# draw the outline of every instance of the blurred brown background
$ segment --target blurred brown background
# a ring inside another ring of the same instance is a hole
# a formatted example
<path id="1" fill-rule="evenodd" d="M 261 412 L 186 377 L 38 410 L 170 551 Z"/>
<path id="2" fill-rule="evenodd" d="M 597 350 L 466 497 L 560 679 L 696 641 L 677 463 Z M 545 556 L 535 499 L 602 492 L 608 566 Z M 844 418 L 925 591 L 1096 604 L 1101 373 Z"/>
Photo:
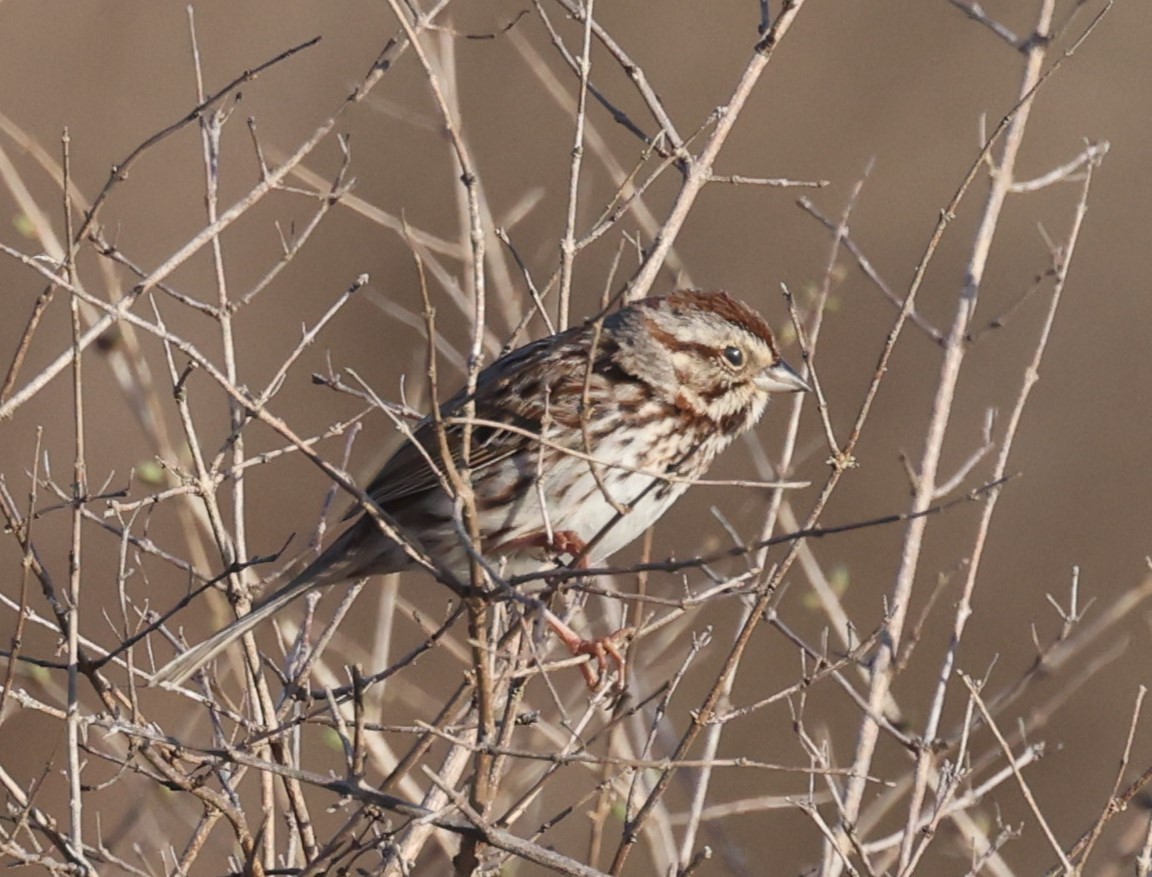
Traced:
<path id="1" fill-rule="evenodd" d="M 1033 178 L 1074 157 L 1088 140 L 1110 142 L 1051 341 L 1009 468 L 1023 473 L 1001 499 L 960 667 L 1005 685 L 1033 659 L 1032 628 L 1047 642 L 1060 627 L 1046 593 L 1065 603 L 1073 568 L 1079 566 L 1082 599 L 1108 600 L 1142 580 L 1149 548 L 1152 365 L 1148 357 L 1151 56 L 1152 6 L 1121 0 L 1040 94 L 1018 174 Z M 675 247 L 693 285 L 727 288 L 785 325 L 780 282 L 801 293 L 823 277 L 830 235 L 793 203 L 801 193 L 838 217 L 853 186 L 874 162 L 851 220 L 851 232 L 881 274 L 903 294 L 935 222 L 979 149 L 982 117 L 990 130 L 1015 102 L 1021 56 L 942 0 L 873 3 L 812 0 L 782 46 L 720 158 L 716 172 L 830 181 L 824 190 L 713 187 L 699 200 Z M 0 3 L 0 111 L 53 156 L 67 125 L 75 186 L 90 199 L 133 147 L 192 108 L 196 92 L 185 7 L 172 3 L 84 4 Z M 244 381 L 261 388 L 300 334 L 363 271 L 372 281 L 294 368 L 274 408 L 306 436 L 358 410 L 357 403 L 310 384 L 310 372 L 351 368 L 386 397 L 397 398 L 401 374 L 418 402 L 424 348 L 421 327 L 404 325 L 380 303 L 420 310 L 414 261 L 401 236 L 339 206 L 292 265 L 238 319 Z M 452 7 L 463 127 L 497 218 L 531 206 L 508 230 L 538 282 L 554 270 L 565 211 L 572 124 L 517 48 L 521 42 L 542 55 L 570 95 L 575 90 L 533 12 L 499 33 L 525 7 L 508 2 Z M 321 43 L 244 86 L 225 136 L 222 205 L 247 192 L 258 173 L 244 119 L 252 116 L 270 161 L 291 150 L 340 104 L 396 29 L 385 4 L 288 2 L 194 3 L 208 91 L 296 43 L 320 35 Z M 459 191 L 438 117 L 414 57 L 407 55 L 366 102 L 347 113 L 336 129 L 349 135 L 356 196 L 447 240 L 460 240 Z M 683 133 L 692 131 L 727 97 L 756 37 L 756 3 L 597 4 L 597 15 L 644 69 Z M 1137 686 L 1150 681 L 1146 617 L 1141 613 L 1123 633 L 1130 645 L 1044 731 L 1049 754 L 1028 776 L 1065 844 L 1091 825 L 1110 788 Z M 911 327 L 901 341 L 858 459 L 823 520 L 831 525 L 903 510 L 909 493 L 898 451 L 919 456 L 939 359 L 932 341 Z M 115 191 L 101 218 L 110 236 L 135 262 L 152 269 L 205 224 L 199 138 L 194 125 L 152 149 Z M 817 363 L 841 439 L 852 421 L 894 311 L 846 258 Z M 1070 225 L 1078 187 L 1066 184 L 1011 198 L 993 250 L 975 325 L 1004 313 L 1050 264 L 1043 231 L 1062 241 Z M 1042 293 L 981 341 L 968 360 L 947 449 L 945 472 L 978 447 L 985 410 L 1011 404 L 1036 340 L 1047 298 Z M 101 357 L 87 357 L 89 477 L 119 486 L 153 454 Z M 0 471 L 15 494 L 24 494 L 39 425 L 56 480 L 68 484 L 72 443 L 69 381 L 64 374 L 0 428 Z M 291 532 L 311 533 L 326 482 L 313 468 L 296 464 L 253 470 L 249 488 L 251 550 L 273 552 Z M 864 633 L 881 622 L 902 533 L 893 526 L 820 542 L 819 557 L 848 577 L 847 607 Z M 238 223 L 222 240 L 230 288 L 243 293 L 279 253 L 275 221 L 287 231 L 312 213 L 314 201 L 277 193 Z M 788 845 L 765 837 L 763 815 L 725 823 L 726 873 L 759 873 L 766 849 L 786 872 L 814 859 L 820 840 L 810 822 L 798 813 L 772 817 L 773 831 L 794 832 Z M 759 498 L 700 488 L 690 494 L 657 530 L 656 556 L 724 541 L 707 508 L 714 503 L 748 533 L 756 524 Z M 980 179 L 951 227 L 919 298 L 921 312 L 941 328 L 950 320 L 985 186 Z M 63 743 L 63 727 L 18 710 L 3 724 L 0 759 L 24 783 L 43 770 Z M 965 559 L 978 513 L 973 505 L 931 522 L 920 597 Z M 0 259 L 0 359 L 6 367 L 42 282 L 32 271 Z M 801 764 L 783 710 L 728 738 L 728 753 Z M 594 311 L 621 237 L 614 232 L 577 263 L 575 319 Z M 61 235 L 59 193 L 27 153 L 6 137 L 0 143 Z M 23 373 L 28 377 L 68 345 L 68 307 L 61 296 L 36 339 Z M 89 600 L 111 599 L 116 539 L 91 529 Z M 795 650 L 764 629 L 754 659 L 782 686 L 795 677 Z M 365 475 L 395 441 L 383 418 L 375 414 L 357 445 L 351 469 Z M 45 561 L 63 582 L 67 569 L 67 516 L 58 513 L 37 531 Z M 642 145 L 596 106 L 589 117 L 623 167 L 638 160 Z M 601 53 L 592 78 L 637 119 L 647 120 L 625 77 Z M 799 477 L 821 483 L 828 452 L 814 417 L 803 428 Z M 170 279 L 175 288 L 201 299 L 216 294 L 206 249 Z M 599 160 L 590 150 L 580 224 L 586 228 L 612 190 Z M 224 404 L 205 384 L 193 400 L 212 450 L 227 430 Z M 1026 874 L 1054 860 L 1033 826 L 1004 852 Z M 815 638 L 823 622 L 805 607 L 803 580 L 797 574 L 782 607 L 795 627 Z M 0 191 L 0 241 L 35 255 L 7 189 Z M 938 658 L 946 645 L 954 585 L 925 629 L 920 648 Z M 154 605 L 165 608 L 181 596 L 186 581 L 159 566 L 149 585 Z M 1035 3 L 985 3 L 988 12 L 1022 34 L 1029 30 Z M 179 312 L 180 330 L 209 352 L 218 352 L 217 328 Z M 20 553 L 0 540 L 0 589 L 15 598 Z M 467 324 L 441 293 L 439 326 L 449 340 L 462 344 Z M 717 478 L 748 475 L 751 456 L 738 446 L 716 467 Z M 330 179 L 341 159 L 330 139 L 305 164 Z M 928 674 L 902 682 L 908 720 L 917 728 L 916 693 L 930 691 Z M 1017 791 L 1006 785 L 995 799 L 1010 824 L 1024 813 Z M 675 189 L 670 178 L 655 187 L 646 203 L 661 220 Z M 510 287 L 491 277 L 493 299 L 526 300 L 514 265 Z M 1152 736 L 1141 726 L 1133 766 L 1146 768 Z M 830 727 L 838 758 L 847 761 L 855 738 Z M 26 649 L 50 655 L 52 637 L 29 630 Z M 779 439 L 770 415 L 756 436 L 774 454 Z M 174 520 L 159 512 L 150 536 L 173 538 Z M 166 383 L 159 346 L 146 339 L 157 382 Z M 92 255 L 81 262 L 90 290 L 102 290 Z M 216 620 L 189 614 L 189 635 L 207 633 Z M 509 316 L 493 305 L 491 326 L 504 339 Z M 92 612 L 88 634 L 98 642 L 112 639 Z M 63 786 L 51 775 L 41 805 L 57 801 Z M 748 774 L 740 794 L 755 795 L 763 774 Z M 254 429 L 249 450 L 280 442 Z M 721 612 L 712 620 L 726 639 L 734 622 Z M 1096 6 L 1082 11 L 1069 33 L 1080 34 Z M 635 265 L 627 247 L 617 285 Z M 5 610 L 0 637 L 9 637 L 15 618 Z M 106 827 L 122 816 L 110 800 Z M 797 779 L 774 791 L 803 791 Z M 656 291 L 678 282 L 668 271 Z"/>

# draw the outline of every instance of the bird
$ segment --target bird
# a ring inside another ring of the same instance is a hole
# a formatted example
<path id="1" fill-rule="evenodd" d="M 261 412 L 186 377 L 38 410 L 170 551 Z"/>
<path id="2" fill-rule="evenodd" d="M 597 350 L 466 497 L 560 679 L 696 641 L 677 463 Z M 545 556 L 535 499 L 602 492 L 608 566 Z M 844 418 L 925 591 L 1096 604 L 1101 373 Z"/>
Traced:
<path id="1" fill-rule="evenodd" d="M 772 394 L 809 391 L 809 384 L 781 356 L 771 327 L 759 313 L 724 291 L 682 290 L 634 301 L 567 330 L 530 342 L 501 356 L 479 373 L 471 393 L 463 388 L 413 429 L 364 490 L 374 509 L 356 504 L 346 517 L 355 521 L 303 570 L 226 627 L 172 659 L 152 675 L 150 685 L 180 684 L 249 630 L 310 590 L 429 564 L 458 586 L 469 581 L 475 553 L 506 578 L 537 572 L 560 563 L 584 565 L 607 558 L 651 527 L 729 444 L 759 421 Z M 464 467 L 465 441 L 478 545 L 469 545 L 446 470 Z M 573 651 L 592 652 L 603 663 L 603 643 L 590 646 L 551 615 L 548 619 Z"/>

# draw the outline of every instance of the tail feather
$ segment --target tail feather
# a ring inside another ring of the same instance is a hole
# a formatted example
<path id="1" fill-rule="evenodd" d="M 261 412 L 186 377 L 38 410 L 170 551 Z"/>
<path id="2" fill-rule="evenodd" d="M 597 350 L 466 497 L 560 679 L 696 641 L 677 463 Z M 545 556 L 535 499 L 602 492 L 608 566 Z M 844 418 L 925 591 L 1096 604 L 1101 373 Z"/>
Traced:
<path id="1" fill-rule="evenodd" d="M 226 649 L 235 641 L 290 602 L 310 590 L 315 583 L 311 578 L 298 577 L 247 614 L 237 619 L 199 644 L 178 655 L 154 673 L 148 683 L 151 687 L 166 683 L 178 685 Z"/>
<path id="2" fill-rule="evenodd" d="M 153 674 L 147 684 L 153 687 L 165 684 L 178 685 L 226 649 L 235 641 L 288 604 L 314 588 L 346 580 L 356 575 L 356 552 L 348 550 L 354 528 L 350 528 L 312 563 L 284 586 L 258 604 L 247 614 L 237 619 L 199 644 L 178 655 Z"/>

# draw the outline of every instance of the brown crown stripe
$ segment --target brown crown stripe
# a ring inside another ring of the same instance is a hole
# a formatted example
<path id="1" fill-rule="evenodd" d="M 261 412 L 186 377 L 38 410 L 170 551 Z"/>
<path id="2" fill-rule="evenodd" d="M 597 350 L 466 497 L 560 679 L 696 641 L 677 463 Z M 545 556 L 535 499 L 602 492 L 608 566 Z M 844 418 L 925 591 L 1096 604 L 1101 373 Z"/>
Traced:
<path id="1" fill-rule="evenodd" d="M 738 301 L 722 290 L 709 291 L 691 290 L 683 290 L 672 293 L 663 299 L 657 298 L 646 299 L 639 303 L 655 307 L 663 300 L 675 309 L 686 309 L 712 312 L 747 331 L 765 342 L 773 352 L 775 356 L 779 355 L 772 329 L 764 318 L 743 303 Z"/>

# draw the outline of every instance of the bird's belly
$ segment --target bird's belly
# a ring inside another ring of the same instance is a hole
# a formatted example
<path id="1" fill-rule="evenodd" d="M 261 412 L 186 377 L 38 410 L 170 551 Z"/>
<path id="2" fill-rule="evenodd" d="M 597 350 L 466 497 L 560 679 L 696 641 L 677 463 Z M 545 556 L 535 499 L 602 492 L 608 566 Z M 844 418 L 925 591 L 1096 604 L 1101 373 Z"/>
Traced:
<path id="1" fill-rule="evenodd" d="M 510 576 L 539 570 L 546 561 L 568 560 L 589 545 L 584 560 L 597 565 L 641 535 L 660 518 L 688 487 L 685 480 L 670 481 L 635 471 L 642 468 L 631 454 L 622 453 L 610 458 L 617 466 L 597 466 L 595 476 L 588 460 L 575 456 L 562 456 L 549 467 L 532 472 L 532 484 L 514 507 L 503 506 L 499 520 L 489 520 L 484 528 L 489 537 L 488 548 Z"/>

